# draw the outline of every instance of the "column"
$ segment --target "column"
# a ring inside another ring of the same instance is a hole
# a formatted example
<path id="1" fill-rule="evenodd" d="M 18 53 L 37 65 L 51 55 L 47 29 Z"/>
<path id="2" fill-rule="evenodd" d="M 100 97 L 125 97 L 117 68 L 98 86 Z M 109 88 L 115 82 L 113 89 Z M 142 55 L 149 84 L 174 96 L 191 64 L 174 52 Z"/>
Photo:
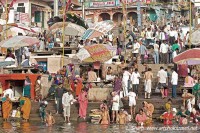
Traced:
<path id="1" fill-rule="evenodd" d="M 58 16 L 58 0 L 54 0 L 54 16 Z"/>

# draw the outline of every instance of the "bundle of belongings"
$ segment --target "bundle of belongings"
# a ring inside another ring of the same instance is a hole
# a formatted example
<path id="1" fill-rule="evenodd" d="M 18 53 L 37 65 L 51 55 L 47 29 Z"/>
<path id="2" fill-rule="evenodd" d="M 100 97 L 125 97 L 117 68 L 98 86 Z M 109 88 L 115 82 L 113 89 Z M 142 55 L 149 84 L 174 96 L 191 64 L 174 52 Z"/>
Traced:
<path id="1" fill-rule="evenodd" d="M 97 109 L 95 109 L 91 110 L 91 113 L 89 114 L 90 120 L 91 118 L 91 123 L 94 124 L 99 124 L 99 121 L 101 117 L 101 110 Z"/>

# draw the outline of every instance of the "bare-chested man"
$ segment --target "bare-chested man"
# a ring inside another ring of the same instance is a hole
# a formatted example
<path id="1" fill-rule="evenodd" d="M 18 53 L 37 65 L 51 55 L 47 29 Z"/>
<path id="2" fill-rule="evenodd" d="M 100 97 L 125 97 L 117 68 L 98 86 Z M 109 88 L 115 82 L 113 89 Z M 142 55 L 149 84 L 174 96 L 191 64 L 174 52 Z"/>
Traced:
<path id="1" fill-rule="evenodd" d="M 150 68 L 149 67 L 147 73 L 146 71 L 144 75 L 145 83 L 145 100 L 146 98 L 150 99 L 151 88 L 152 84 L 152 80 L 153 76 L 152 69 Z"/>
<path id="2" fill-rule="evenodd" d="M 100 120 L 99 123 L 101 120 L 101 124 L 109 124 L 110 122 L 110 118 L 108 110 L 105 109 L 105 107 L 102 107 L 102 111 Z"/>
<path id="3" fill-rule="evenodd" d="M 127 115 L 122 111 L 124 110 L 120 110 L 119 114 L 118 114 L 116 122 L 119 124 L 123 124 L 121 125 L 126 124 L 127 120 L 125 119 L 127 119 Z"/>
<path id="4" fill-rule="evenodd" d="M 53 126 L 51 125 L 55 124 L 55 120 L 54 117 L 53 117 L 51 112 L 50 111 L 46 118 L 46 125 L 49 126 Z"/>

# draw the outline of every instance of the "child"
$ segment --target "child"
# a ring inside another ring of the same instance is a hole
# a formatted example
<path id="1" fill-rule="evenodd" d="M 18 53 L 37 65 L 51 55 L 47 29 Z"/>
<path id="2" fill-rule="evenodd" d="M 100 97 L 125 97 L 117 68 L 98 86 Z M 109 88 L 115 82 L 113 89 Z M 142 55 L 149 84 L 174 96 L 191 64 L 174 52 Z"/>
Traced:
<path id="1" fill-rule="evenodd" d="M 47 126 L 51 126 L 55 124 L 55 120 L 54 117 L 53 117 L 51 112 L 49 110 L 49 114 L 47 114 L 47 116 L 45 120 Z"/>
<path id="2" fill-rule="evenodd" d="M 42 101 L 44 102 L 41 102 L 39 110 L 40 116 L 43 123 L 45 121 L 46 113 L 45 109 L 46 109 L 48 103 L 46 101 Z"/>
<path id="3" fill-rule="evenodd" d="M 165 109 L 167 112 L 170 108 L 171 110 L 172 99 L 171 101 L 170 97 L 165 105 Z"/>
<path id="4" fill-rule="evenodd" d="M 18 120 L 19 119 L 21 118 L 21 114 L 20 109 L 18 106 L 17 111 L 15 116 Z"/>

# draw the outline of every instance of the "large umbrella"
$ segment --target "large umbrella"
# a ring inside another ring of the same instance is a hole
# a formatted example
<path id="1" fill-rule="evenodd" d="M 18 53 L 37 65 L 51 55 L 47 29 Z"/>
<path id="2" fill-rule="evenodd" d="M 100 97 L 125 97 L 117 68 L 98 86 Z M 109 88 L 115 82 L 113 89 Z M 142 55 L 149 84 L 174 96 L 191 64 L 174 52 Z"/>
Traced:
<path id="1" fill-rule="evenodd" d="M 40 42 L 36 37 L 22 36 L 15 36 L 13 37 L 12 37 L 8 39 L 1 42 L 0 43 L 0 47 L 9 48 L 18 48 L 26 46 L 30 46 L 36 44 L 38 44 Z"/>
<path id="2" fill-rule="evenodd" d="M 115 54 L 116 52 L 116 48 L 113 47 L 109 45 L 101 44 L 93 44 L 95 45 L 85 46 L 85 47 L 80 49 L 76 56 L 82 61 L 85 62 L 94 62 L 98 61 L 103 62 L 107 61 L 112 58 Z"/>
<path id="3" fill-rule="evenodd" d="M 56 23 L 49 28 L 49 30 L 48 34 L 51 33 L 49 34 L 54 34 L 59 31 L 61 32 L 63 31 L 63 27 L 65 27 L 64 32 L 65 30 L 65 35 L 76 36 L 82 36 L 86 30 L 85 28 L 76 24 L 69 22 L 63 22 L 65 23 L 61 22 L 57 22 L 59 23 Z"/>
<path id="4" fill-rule="evenodd" d="M 177 64 L 182 64 L 195 65 L 200 64 L 200 48 L 193 48 L 195 49 L 191 49 L 179 54 L 180 55 L 178 55 L 172 60 Z"/>
<path id="5" fill-rule="evenodd" d="M 14 27 L 16 27 L 20 29 L 24 29 L 23 30 L 31 32 L 36 33 L 36 31 L 30 27 L 25 25 L 21 23 L 10 23 L 12 24 L 7 24 L 7 26 Z M 5 26 L 5 25 L 4 24 L 4 26 Z"/>
<path id="6" fill-rule="evenodd" d="M 99 37 L 99 36 L 107 34 L 108 32 L 112 30 L 113 27 L 114 29 L 114 22 L 110 20 L 105 20 L 107 21 L 102 21 L 95 24 L 93 25 L 95 26 L 93 26 L 87 30 L 86 31 L 82 37 L 82 40 L 91 39 L 96 38 L 94 37 Z"/>

